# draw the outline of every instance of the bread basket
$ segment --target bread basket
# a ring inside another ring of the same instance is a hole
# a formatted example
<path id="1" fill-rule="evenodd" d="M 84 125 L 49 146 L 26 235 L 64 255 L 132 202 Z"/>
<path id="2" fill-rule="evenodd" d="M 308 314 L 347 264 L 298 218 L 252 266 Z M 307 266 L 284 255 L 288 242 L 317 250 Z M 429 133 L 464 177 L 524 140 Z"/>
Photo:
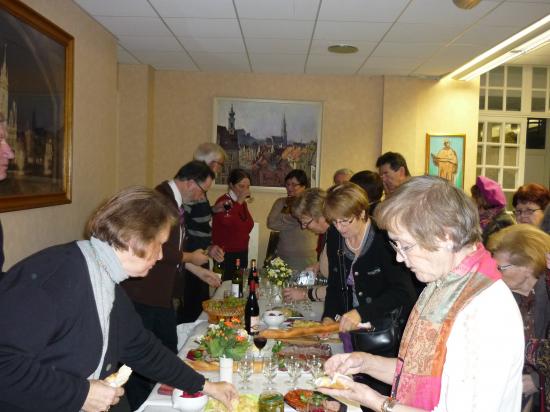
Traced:
<path id="1" fill-rule="evenodd" d="M 246 303 L 244 299 L 231 298 L 227 298 L 222 300 L 216 299 L 211 299 L 203 301 L 202 304 L 203 309 L 208 315 L 208 322 L 213 324 L 218 323 L 220 319 L 228 319 L 234 317 L 238 318 L 242 320 L 244 316 L 245 303 Z"/>

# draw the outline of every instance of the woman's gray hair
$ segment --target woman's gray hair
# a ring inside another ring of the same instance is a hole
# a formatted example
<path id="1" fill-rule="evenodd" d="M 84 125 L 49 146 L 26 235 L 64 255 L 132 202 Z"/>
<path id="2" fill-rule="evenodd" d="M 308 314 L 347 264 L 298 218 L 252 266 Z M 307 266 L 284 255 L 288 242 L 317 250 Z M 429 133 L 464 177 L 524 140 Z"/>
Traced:
<path id="1" fill-rule="evenodd" d="M 432 176 L 419 176 L 412 178 L 403 184 L 387 199 L 376 208 L 374 217 L 379 227 L 398 233 L 401 230 L 405 229 L 424 250 L 434 251 L 438 249 L 438 240 L 443 241 L 449 238 L 453 243 L 453 251 L 457 252 L 465 246 L 481 241 L 481 232 L 477 208 L 471 200 L 462 190 L 457 188 L 444 179 Z"/>
<path id="2" fill-rule="evenodd" d="M 203 143 L 198 146 L 193 155 L 194 160 L 204 161 L 207 165 L 213 162 L 221 162 L 225 161 L 226 157 L 226 153 L 224 149 L 219 145 L 211 142 L 206 142 L 208 143 Z"/>

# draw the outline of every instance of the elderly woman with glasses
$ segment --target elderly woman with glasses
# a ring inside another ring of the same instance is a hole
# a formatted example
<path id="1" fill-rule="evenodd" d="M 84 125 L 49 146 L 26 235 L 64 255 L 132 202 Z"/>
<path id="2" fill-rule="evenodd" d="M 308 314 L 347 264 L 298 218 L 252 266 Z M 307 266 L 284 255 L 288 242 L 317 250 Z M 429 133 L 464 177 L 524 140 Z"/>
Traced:
<path id="1" fill-rule="evenodd" d="M 403 264 L 396 262 L 393 250 L 388 242 L 386 233 L 378 229 L 368 213 L 369 202 L 365 191 L 355 184 L 347 182 L 328 190 L 324 211 L 325 217 L 332 225 L 327 234 L 326 254 L 328 258 L 329 276 L 323 316 L 323 323 L 329 323 L 339 319 L 341 332 L 346 332 L 357 328 L 359 323 L 364 323 L 377 318 L 381 318 L 396 310 L 401 310 L 400 318 L 404 324 L 416 299 L 416 295 L 411 278 L 411 274 Z"/>
<path id="2" fill-rule="evenodd" d="M 326 192 L 318 188 L 311 188 L 298 195 L 292 205 L 292 214 L 300 223 L 302 230 L 308 230 L 318 236 L 318 241 L 317 252 L 319 257 L 319 261 L 305 270 L 310 270 L 321 276 L 326 277 L 328 272 L 328 268 L 325 249 L 326 239 L 326 233 L 329 226 L 323 214 L 323 211 L 326 198 Z M 286 288 L 283 290 L 285 301 L 301 301 L 305 300 L 316 301 L 324 301 L 326 294 L 326 286 L 317 286 L 306 289 L 302 288 Z"/>
<path id="3" fill-rule="evenodd" d="M 412 311 L 406 326 L 397 358 L 387 358 L 365 353 L 338 354 L 326 361 L 325 370 L 329 374 L 341 373 L 347 375 L 363 372 L 386 383 L 393 383 L 390 397 L 384 396 L 365 385 L 346 381 L 347 389 L 341 390 L 321 389 L 325 393 L 354 400 L 371 409 L 384 412 L 427 411 L 518 411 L 521 403 L 521 386 L 524 344 L 521 316 L 510 290 L 502 280 L 495 261 L 482 245 L 478 214 L 473 202 L 462 191 L 443 179 L 431 176 L 420 176 L 411 179 L 402 185 L 386 200 L 378 206 L 375 217 L 379 226 L 386 229 L 396 248 L 397 260 L 406 264 L 419 279 L 428 283 Z"/>
<path id="4" fill-rule="evenodd" d="M 514 211 L 517 223 L 525 223 L 539 226 L 543 219 L 545 209 L 550 202 L 550 191 L 545 187 L 539 184 L 531 183 L 522 186 L 514 193 L 512 201 L 515 210 Z"/>
<path id="5" fill-rule="evenodd" d="M 532 225 L 526 224 L 519 224 L 503 229 L 489 238 L 488 248 L 492 251 L 504 281 L 512 291 L 520 309 L 522 315 L 526 340 L 548 338 L 550 322 L 550 303 L 546 272 L 546 253 L 550 252 L 550 236 Z M 550 390 L 550 380 L 539 374 L 526 362 L 523 380 L 523 410 L 531 410 L 531 403 L 539 403 L 538 391 L 542 383 L 546 383 L 546 399 Z"/>
<path id="6" fill-rule="evenodd" d="M 271 230 L 279 232 L 279 238 L 276 250 L 276 254 L 282 259 L 294 270 L 301 270 L 314 264 L 317 260 L 317 236 L 313 233 L 306 230 L 302 230 L 300 222 L 292 215 L 292 204 L 295 198 L 306 190 L 309 186 L 308 178 L 304 171 L 299 169 L 294 169 L 285 176 L 285 186 L 288 196 L 280 198 L 275 201 L 267 218 L 267 227 Z"/>

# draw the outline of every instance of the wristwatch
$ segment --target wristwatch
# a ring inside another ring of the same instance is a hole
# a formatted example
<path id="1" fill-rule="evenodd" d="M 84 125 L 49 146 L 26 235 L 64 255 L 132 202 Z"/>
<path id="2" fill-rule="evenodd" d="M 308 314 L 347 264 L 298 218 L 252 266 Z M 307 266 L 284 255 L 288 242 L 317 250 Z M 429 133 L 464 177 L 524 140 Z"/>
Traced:
<path id="1" fill-rule="evenodd" d="M 397 400 L 391 397 L 387 397 L 389 398 L 386 398 L 381 407 L 381 412 L 393 412 L 394 408 L 394 407 L 397 403 Z"/>

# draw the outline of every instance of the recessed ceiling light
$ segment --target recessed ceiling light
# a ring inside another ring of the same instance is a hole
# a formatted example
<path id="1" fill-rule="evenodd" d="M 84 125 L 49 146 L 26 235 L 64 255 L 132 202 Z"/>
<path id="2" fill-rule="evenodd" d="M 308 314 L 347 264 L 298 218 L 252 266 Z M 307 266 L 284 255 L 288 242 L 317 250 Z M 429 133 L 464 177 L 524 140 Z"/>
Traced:
<path id="1" fill-rule="evenodd" d="M 328 47 L 329 52 L 340 54 L 352 54 L 357 52 L 358 48 L 354 46 L 346 44 L 340 44 L 336 45 L 332 45 Z"/>

